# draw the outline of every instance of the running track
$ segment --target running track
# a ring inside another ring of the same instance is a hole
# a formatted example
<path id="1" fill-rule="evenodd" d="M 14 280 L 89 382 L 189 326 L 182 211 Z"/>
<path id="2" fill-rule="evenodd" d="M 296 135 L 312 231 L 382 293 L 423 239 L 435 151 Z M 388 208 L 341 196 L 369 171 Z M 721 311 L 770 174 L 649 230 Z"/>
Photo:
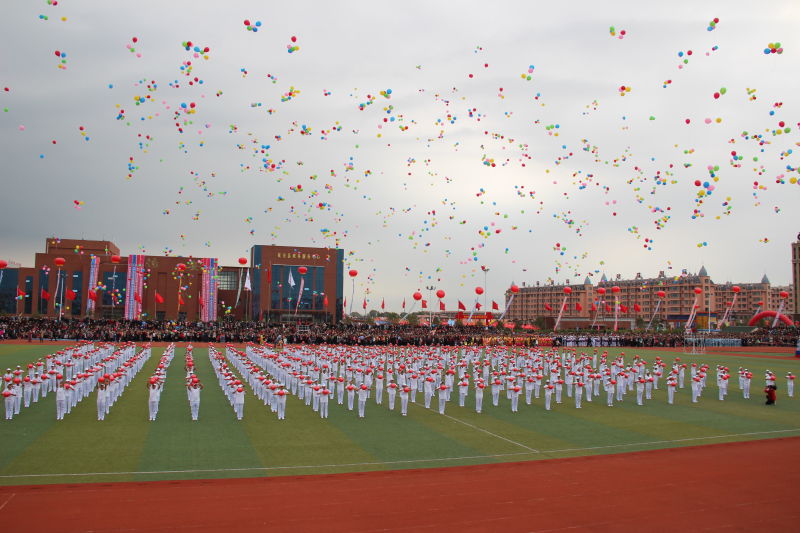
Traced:
<path id="1" fill-rule="evenodd" d="M 619 531 L 775 530 L 788 531 L 800 529 L 800 507 L 797 503 L 797 489 L 800 485 L 800 437 L 598 456 L 464 467 L 291 477 L 162 482 L 84 484 L 0 487 L 0 519 L 6 531 L 210 531 L 266 531 L 275 527 L 288 532 L 306 531 L 343 532 L 401 530 L 410 531 L 558 531 L 562 530 Z"/>

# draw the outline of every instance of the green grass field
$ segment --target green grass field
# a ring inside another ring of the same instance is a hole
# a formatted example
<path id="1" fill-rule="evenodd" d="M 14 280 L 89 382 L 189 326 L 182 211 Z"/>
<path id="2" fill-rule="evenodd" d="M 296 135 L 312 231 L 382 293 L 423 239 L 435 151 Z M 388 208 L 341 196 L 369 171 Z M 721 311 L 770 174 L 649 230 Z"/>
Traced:
<path id="1" fill-rule="evenodd" d="M 762 359 L 708 354 L 697 356 L 665 351 L 657 353 L 669 362 L 678 354 L 684 360 L 727 365 L 733 372 L 742 365 L 754 372 L 751 401 L 742 399 L 735 376 L 731 380 L 727 401 L 719 402 L 712 377 L 700 403 L 692 405 L 689 388 L 678 391 L 675 405 L 667 405 L 664 385 L 645 406 L 635 406 L 635 394 L 629 392 L 624 403 L 606 408 L 604 396 L 576 411 L 571 397 L 547 413 L 540 398 L 528 407 L 520 397 L 520 412 L 513 414 L 503 392 L 499 407 L 492 407 L 490 393 L 485 393 L 483 414 L 475 414 L 472 394 L 465 408 L 459 408 L 455 393 L 444 417 L 422 406 L 421 393 L 405 418 L 399 412 L 399 395 L 395 411 L 389 411 L 386 398 L 380 407 L 370 398 L 364 420 L 333 401 L 330 405 L 330 419 L 323 420 L 293 395 L 288 400 L 286 421 L 281 421 L 251 393 L 247 395 L 244 420 L 238 421 L 215 379 L 205 348 L 195 348 L 196 372 L 204 384 L 199 421 L 192 423 L 183 380 L 184 349 L 179 347 L 169 370 L 157 421 L 148 423 L 146 382 L 164 349 L 158 348 L 103 422 L 96 421 L 95 394 L 82 401 L 62 422 L 55 421 L 55 394 L 51 394 L 10 421 L 0 420 L 0 485 L 188 479 L 290 475 L 464 465 L 612 453 L 800 435 L 800 400 L 787 398 L 783 376 L 790 370 L 797 373 L 800 359 Z M 56 346 L 0 345 L 0 368 L 26 364 L 60 348 Z M 779 376 L 778 405 L 768 408 L 763 401 L 763 371 L 768 367 Z M 650 362 L 658 354 L 649 350 L 641 354 Z"/>

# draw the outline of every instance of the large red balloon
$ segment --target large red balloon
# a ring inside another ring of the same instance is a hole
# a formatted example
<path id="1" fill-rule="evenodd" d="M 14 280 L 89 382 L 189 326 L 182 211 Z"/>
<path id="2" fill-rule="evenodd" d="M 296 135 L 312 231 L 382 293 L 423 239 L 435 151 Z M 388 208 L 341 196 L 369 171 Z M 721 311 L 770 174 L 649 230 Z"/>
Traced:
<path id="1" fill-rule="evenodd" d="M 304 275 L 306 274 L 308 270 L 307 267 L 303 266 L 300 266 L 298 269 L 299 274 Z"/>
<path id="2" fill-rule="evenodd" d="M 352 270 L 349 270 L 349 276 L 352 278 L 356 277 L 358 275 L 358 271 L 354 269 L 350 269 Z"/>
<path id="3" fill-rule="evenodd" d="M 568 286 L 566 287 L 564 287 L 563 290 L 564 294 L 569 295 L 572 293 L 572 288 Z"/>
<path id="4" fill-rule="evenodd" d="M 441 299 L 445 297 L 445 291 L 444 291 L 440 289 L 436 291 L 436 294 L 437 298 Z"/>
<path id="5" fill-rule="evenodd" d="M 621 289 L 617 286 L 613 286 L 611 290 L 612 290 L 612 293 L 619 293 Z"/>
<path id="6" fill-rule="evenodd" d="M 479 286 L 475 288 L 475 292 L 477 295 L 481 295 L 484 293 L 484 289 L 481 287 Z"/>
<path id="7" fill-rule="evenodd" d="M 121 259 L 122 258 L 118 255 L 112 255 L 110 259 L 111 261 L 111 262 L 115 264 L 120 263 Z"/>
<path id="8" fill-rule="evenodd" d="M 740 287 L 735 285 L 735 286 L 732 287 L 732 291 L 737 294 L 740 293 L 741 289 Z"/>
<path id="9" fill-rule="evenodd" d="M 782 291 L 779 293 L 780 297 L 785 299 L 789 297 L 789 293 L 786 291 Z"/>
<path id="10" fill-rule="evenodd" d="M 600 288 L 597 288 L 597 293 L 600 295 L 605 295 L 606 291 L 606 289 L 602 287 L 598 287 Z"/>
<path id="11" fill-rule="evenodd" d="M 247 263 L 247 259 L 244 257 L 240 257 L 238 260 L 239 264 L 242 265 L 246 265 Z"/>
<path id="12" fill-rule="evenodd" d="M 665 298 L 666 294 L 666 292 L 664 291 L 657 291 L 657 296 L 662 299 Z"/>
<path id="13" fill-rule="evenodd" d="M 176 265 L 176 269 L 181 272 L 185 271 L 186 269 L 186 265 L 183 263 L 179 263 Z"/>
<path id="14" fill-rule="evenodd" d="M 694 289 L 694 293 L 698 295 L 702 293 L 702 289 L 699 287 L 695 287 Z"/>
<path id="15" fill-rule="evenodd" d="M 515 294 L 519 292 L 519 287 L 515 285 L 511 285 L 510 290 L 511 292 Z"/>
<path id="16" fill-rule="evenodd" d="M 7 267 L 8 265 L 7 261 L 0 259 L 0 269 L 3 269 Z"/>
<path id="17" fill-rule="evenodd" d="M 412 296 L 414 300 L 418 301 L 422 299 L 422 294 L 419 292 L 414 292 Z"/>
<path id="18" fill-rule="evenodd" d="M 62 267 L 65 263 L 65 259 L 61 257 L 56 257 L 54 260 L 55 265 L 60 267 L 61 265 Z"/>

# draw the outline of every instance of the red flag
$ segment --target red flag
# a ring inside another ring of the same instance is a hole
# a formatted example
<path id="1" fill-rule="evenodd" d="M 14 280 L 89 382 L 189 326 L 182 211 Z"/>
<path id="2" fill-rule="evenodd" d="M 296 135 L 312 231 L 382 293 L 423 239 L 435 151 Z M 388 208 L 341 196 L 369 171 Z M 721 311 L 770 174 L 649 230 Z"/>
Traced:
<path id="1" fill-rule="evenodd" d="M 158 304 L 162 304 L 164 303 L 164 299 L 162 295 L 160 295 L 156 290 L 155 295 L 155 302 Z"/>
<path id="2" fill-rule="evenodd" d="M 637 312 L 641 312 L 641 306 L 638 304 L 634 304 L 634 311 Z"/>
<path id="3" fill-rule="evenodd" d="M 65 293 L 65 298 L 69 301 L 74 301 L 76 297 L 76 293 L 74 291 L 70 290 L 66 290 Z"/>
<path id="4" fill-rule="evenodd" d="M 597 311 L 597 307 L 595 303 L 592 303 L 590 308 L 592 312 L 596 312 Z"/>
<path id="5" fill-rule="evenodd" d="M 364 298 L 362 306 L 362 307 L 365 311 L 367 307 L 367 303 L 365 298 Z"/>
<path id="6" fill-rule="evenodd" d="M 49 301 L 50 295 L 45 289 L 41 289 L 41 291 L 40 295 L 41 299 Z"/>
<path id="7" fill-rule="evenodd" d="M 548 311 L 552 311 L 552 306 L 548 303 L 547 302 L 544 306 L 545 310 Z"/>
<path id="8" fill-rule="evenodd" d="M 325 295 L 323 301 L 323 305 L 324 307 L 328 307 L 329 303 L 327 295 Z"/>
<path id="9" fill-rule="evenodd" d="M 499 305 L 494 301 L 492 301 L 492 310 L 499 310 Z"/>
<path id="10" fill-rule="evenodd" d="M 272 279 L 271 270 L 271 264 L 269 268 L 267 268 L 267 284 L 271 284 Z"/>
<path id="11" fill-rule="evenodd" d="M 624 305 L 620 304 L 619 305 L 620 309 L 623 313 L 627 313 L 628 311 L 628 307 Z"/>
<path id="12" fill-rule="evenodd" d="M 492 320 L 493 316 L 493 314 L 492 313 L 487 311 L 485 315 L 487 321 L 490 320 Z"/>
<path id="13" fill-rule="evenodd" d="M 97 295 L 96 291 L 90 289 L 88 292 L 88 298 L 93 301 L 96 301 L 97 297 Z"/>
<path id="14" fill-rule="evenodd" d="M 457 320 L 463 320 L 464 318 L 464 314 L 462 311 L 458 311 L 456 317 Z"/>
<path id="15" fill-rule="evenodd" d="M 465 311 L 466 309 L 465 305 L 459 300 L 458 303 L 458 310 L 461 311 Z"/>
<path id="16" fill-rule="evenodd" d="M 443 301 L 440 301 L 439 303 L 439 307 L 440 311 L 445 311 L 445 305 Z"/>
<path id="17" fill-rule="evenodd" d="M 181 305 L 185 305 L 185 302 L 182 296 L 182 295 L 179 294 L 178 297 L 178 304 Z"/>
<path id="18" fill-rule="evenodd" d="M 382 298 L 381 309 L 384 310 L 385 308 L 385 299 Z"/>
<path id="19" fill-rule="evenodd" d="M 346 296 L 343 301 L 343 309 L 347 309 L 347 301 Z"/>
<path id="20" fill-rule="evenodd" d="M 562 311 L 568 311 L 568 304 L 566 303 L 565 302 L 562 306 Z"/>
<path id="21" fill-rule="evenodd" d="M 421 299 L 422 305 L 421 309 L 426 309 L 427 307 L 427 301 L 423 299 L 422 301 Z"/>
<path id="22" fill-rule="evenodd" d="M 404 297 L 402 304 L 402 309 L 404 310 L 406 307 L 406 301 Z"/>
<path id="23" fill-rule="evenodd" d="M 605 304 L 605 308 L 606 312 L 610 313 L 612 310 L 611 306 L 609 304 Z"/>
<path id="24" fill-rule="evenodd" d="M 580 312 L 583 309 L 581 304 L 576 302 L 575 307 L 576 311 Z"/>
<path id="25" fill-rule="evenodd" d="M 475 309 L 478 310 L 480 310 L 482 306 L 481 305 L 480 303 L 476 301 L 475 305 Z"/>
<path id="26" fill-rule="evenodd" d="M 26 295 L 27 294 L 18 287 L 17 288 L 17 297 L 25 297 Z"/>
<path id="27" fill-rule="evenodd" d="M 135 302 L 140 303 L 142 303 L 142 299 L 140 294 L 136 293 L 135 292 L 134 297 Z"/>

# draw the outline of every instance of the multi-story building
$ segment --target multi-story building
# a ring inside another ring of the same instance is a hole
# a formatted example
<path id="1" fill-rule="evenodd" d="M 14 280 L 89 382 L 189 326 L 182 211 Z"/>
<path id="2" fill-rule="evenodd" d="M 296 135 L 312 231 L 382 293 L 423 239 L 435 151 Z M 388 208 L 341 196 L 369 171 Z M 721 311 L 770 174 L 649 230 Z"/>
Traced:
<path id="1" fill-rule="evenodd" d="M 122 256 L 118 247 L 110 241 L 47 239 L 44 252 L 35 254 L 34 267 L 9 267 L 4 269 L 0 289 L 0 313 L 34 316 L 89 317 L 170 320 L 211 321 L 228 315 L 238 319 L 324 321 L 335 322 L 341 319 L 343 251 L 338 249 L 253 246 L 249 258 L 242 258 L 239 266 L 221 266 L 216 258 L 174 257 L 139 255 Z"/>
<path id="2" fill-rule="evenodd" d="M 800 320 L 800 234 L 799 232 L 796 242 L 792 243 L 792 261 L 793 283 L 794 317 L 796 321 Z"/>
<path id="3" fill-rule="evenodd" d="M 715 284 L 703 266 L 698 273 L 668 277 L 662 270 L 656 278 L 644 278 L 638 273 L 634 279 L 622 279 L 619 275 L 611 281 L 604 275 L 596 286 L 588 277 L 580 284 L 536 284 L 532 286 L 523 283 L 513 298 L 510 290 L 506 292 L 507 319 L 515 321 L 532 321 L 543 316 L 548 326 L 553 326 L 563 304 L 562 320 L 558 327 L 568 328 L 596 326 L 607 327 L 616 320 L 618 327 L 626 329 L 646 325 L 652 320 L 654 324 L 675 328 L 684 326 L 695 309 L 694 326 L 701 329 L 717 327 L 732 303 L 729 324 L 745 323 L 760 310 L 778 310 L 783 300 L 785 314 L 793 308 L 795 300 L 791 287 L 772 287 L 765 274 L 760 283 Z M 790 293 L 787 299 L 779 295 L 784 291 Z M 564 293 L 569 286 L 569 294 Z"/>

